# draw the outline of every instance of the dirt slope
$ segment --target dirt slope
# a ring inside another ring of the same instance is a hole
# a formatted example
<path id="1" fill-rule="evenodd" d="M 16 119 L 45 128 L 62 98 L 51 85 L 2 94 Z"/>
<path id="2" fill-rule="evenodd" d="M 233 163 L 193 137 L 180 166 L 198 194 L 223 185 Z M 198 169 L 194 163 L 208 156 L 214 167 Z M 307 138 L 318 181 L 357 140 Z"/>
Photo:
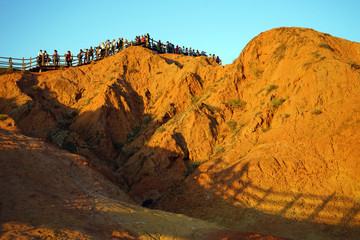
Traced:
<path id="1" fill-rule="evenodd" d="M 160 211 L 146 209 L 138 206 L 124 193 L 117 187 L 102 176 L 88 167 L 89 164 L 85 158 L 53 147 L 41 140 L 24 136 L 18 132 L 11 118 L 1 122 L 0 137 L 0 225 L 0 239 L 157 239 L 205 239 L 215 234 L 221 238 L 235 236 L 241 237 L 241 239 L 251 239 L 259 236 L 258 234 L 232 232 L 216 227 L 215 225 L 181 215 L 177 215 Z M 280 239 L 269 237 L 260 236 L 263 239 Z"/>
<path id="2" fill-rule="evenodd" d="M 0 110 L 13 118 L 18 128 L 27 135 L 44 139 L 87 159 L 91 168 L 99 172 L 122 189 L 138 204 L 150 199 L 153 207 L 207 220 L 237 230 L 298 239 L 357 239 L 360 235 L 359 197 L 360 191 L 358 172 L 359 166 L 359 123 L 360 44 L 341 39 L 309 29 L 295 28 L 279 28 L 262 33 L 251 41 L 233 64 L 222 67 L 206 57 L 196 58 L 170 54 L 159 55 L 140 47 L 132 47 L 94 64 L 39 74 L 16 73 L 0 76 Z"/>

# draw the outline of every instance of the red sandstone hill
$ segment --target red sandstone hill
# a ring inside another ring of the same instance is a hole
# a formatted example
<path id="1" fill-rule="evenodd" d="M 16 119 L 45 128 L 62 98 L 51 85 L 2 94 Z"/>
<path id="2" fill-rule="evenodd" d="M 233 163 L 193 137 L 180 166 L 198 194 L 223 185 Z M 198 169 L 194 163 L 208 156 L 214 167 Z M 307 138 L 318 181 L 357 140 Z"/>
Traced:
<path id="1" fill-rule="evenodd" d="M 43 140 L 82 157 L 88 166 L 83 174 L 95 173 L 114 188 L 120 188 L 138 205 L 152 198 L 151 207 L 202 219 L 233 230 L 297 239 L 356 239 L 360 237 L 360 223 L 359 144 L 359 132 L 360 118 L 358 106 L 360 92 L 360 44 L 307 29 L 297 28 L 277 28 L 261 34 L 251 41 L 233 64 L 222 67 L 206 57 L 192 57 L 170 54 L 159 55 L 140 47 L 133 47 L 93 64 L 39 74 L 14 73 L 0 76 L 0 112 L 10 115 L 20 132 Z M 132 228 L 129 234 L 141 234 Z M 212 234 L 215 239 L 221 239 L 220 235 Z M 10 141 L 9 146 L 16 145 L 16 141 Z M 99 196 L 108 192 L 101 190 Z M 72 194 L 65 189 L 70 199 Z M 47 174 L 55 171 L 49 168 Z M 26 173 L 19 171 L 19 177 Z"/>

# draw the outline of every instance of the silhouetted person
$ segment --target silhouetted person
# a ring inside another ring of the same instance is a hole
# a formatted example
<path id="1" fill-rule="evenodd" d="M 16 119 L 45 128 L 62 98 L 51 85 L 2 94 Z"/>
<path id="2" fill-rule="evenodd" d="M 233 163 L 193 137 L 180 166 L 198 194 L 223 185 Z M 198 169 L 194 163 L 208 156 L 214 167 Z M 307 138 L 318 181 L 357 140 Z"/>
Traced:
<path id="1" fill-rule="evenodd" d="M 65 55 L 66 66 L 72 66 L 73 55 L 72 54 L 69 50 Z"/>
<path id="2" fill-rule="evenodd" d="M 60 57 L 59 56 L 56 49 L 55 51 L 54 49 L 54 54 L 52 55 L 53 59 L 54 66 L 58 66 L 59 64 Z"/>

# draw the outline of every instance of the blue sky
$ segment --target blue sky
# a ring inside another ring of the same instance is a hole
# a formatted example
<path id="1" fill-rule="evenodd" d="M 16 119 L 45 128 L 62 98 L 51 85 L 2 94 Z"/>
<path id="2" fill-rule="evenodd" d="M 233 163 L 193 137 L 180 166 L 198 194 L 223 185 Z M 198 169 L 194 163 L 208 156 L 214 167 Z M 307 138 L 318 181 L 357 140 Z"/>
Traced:
<path id="1" fill-rule="evenodd" d="M 77 54 L 81 48 L 87 48 L 98 45 L 100 41 L 121 37 L 131 40 L 137 35 L 141 35 L 148 32 L 155 40 L 169 41 L 177 45 L 190 47 L 219 55 L 225 65 L 237 58 L 242 50 L 250 40 L 262 32 L 278 27 L 305 27 L 360 43 L 360 33 L 358 25 L 360 21 L 360 1 L 316 0 L 278 0 L 268 1 L 216 0 L 148 1 L 139 0 L 133 1 L 109 0 L 105 1 L 91 0 L 34 1 L 24 0 L 0 0 L 0 21 L 1 27 L 0 50 L 0 57 L 34 57 L 40 49 L 46 50 L 51 54 L 55 48 L 62 55 L 68 50 Z"/>

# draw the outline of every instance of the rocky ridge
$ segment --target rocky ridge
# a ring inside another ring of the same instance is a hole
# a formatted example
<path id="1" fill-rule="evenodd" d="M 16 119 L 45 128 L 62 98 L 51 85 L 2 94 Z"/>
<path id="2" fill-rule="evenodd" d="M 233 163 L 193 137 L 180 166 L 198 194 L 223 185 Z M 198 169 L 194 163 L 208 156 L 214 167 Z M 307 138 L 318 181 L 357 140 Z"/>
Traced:
<path id="1" fill-rule="evenodd" d="M 1 75 L 0 111 L 12 117 L 20 131 L 29 136 L 45 139 L 62 148 L 82 156 L 90 168 L 120 188 L 139 205 L 151 199 L 150 207 L 183 214 L 216 223 L 234 230 L 259 233 L 296 239 L 355 239 L 359 234 L 359 197 L 360 189 L 357 172 L 359 168 L 359 137 L 357 132 L 360 122 L 358 105 L 360 72 L 360 44 L 309 29 L 295 28 L 279 28 L 262 33 L 251 41 L 233 64 L 222 67 L 206 57 L 195 58 L 170 54 L 158 55 L 140 47 L 132 47 L 94 64 L 39 74 L 16 73 Z"/>

